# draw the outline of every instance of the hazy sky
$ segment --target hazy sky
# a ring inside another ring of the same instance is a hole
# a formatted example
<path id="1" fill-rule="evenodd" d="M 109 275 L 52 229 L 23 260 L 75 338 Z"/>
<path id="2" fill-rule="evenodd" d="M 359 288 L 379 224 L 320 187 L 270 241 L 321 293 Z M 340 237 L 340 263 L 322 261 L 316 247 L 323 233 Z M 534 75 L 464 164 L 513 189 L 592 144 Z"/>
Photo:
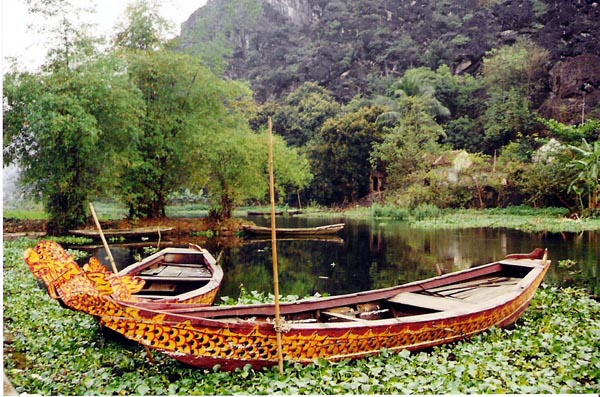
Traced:
<path id="1" fill-rule="evenodd" d="M 25 68 L 33 70 L 42 63 L 46 50 L 43 38 L 30 31 L 26 27 L 36 21 L 27 13 L 24 0 L 1 0 L 1 15 L 2 61 L 6 57 L 16 57 L 21 65 Z M 127 5 L 136 2 L 133 0 L 73 0 L 73 3 L 85 5 L 95 4 L 96 12 L 92 22 L 97 24 L 102 35 L 109 34 L 122 16 Z M 207 0 L 160 0 L 160 12 L 162 16 L 173 23 L 179 34 L 179 26 L 197 9 L 205 4 Z"/>

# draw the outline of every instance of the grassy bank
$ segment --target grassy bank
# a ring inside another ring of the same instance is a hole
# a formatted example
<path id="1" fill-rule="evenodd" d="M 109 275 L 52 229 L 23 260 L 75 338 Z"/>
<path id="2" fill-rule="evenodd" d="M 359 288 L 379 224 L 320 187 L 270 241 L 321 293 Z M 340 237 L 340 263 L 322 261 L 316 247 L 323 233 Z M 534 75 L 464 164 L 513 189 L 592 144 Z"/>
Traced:
<path id="1" fill-rule="evenodd" d="M 587 218 L 581 219 L 568 217 L 568 210 L 561 208 L 534 208 L 523 206 L 505 208 L 475 209 L 439 209 L 434 206 L 427 205 L 411 209 L 374 205 L 373 207 L 352 209 L 344 212 L 345 216 L 358 219 L 380 218 L 400 220 L 408 222 L 414 227 L 432 229 L 451 229 L 489 227 L 508 228 L 531 232 L 579 232 L 589 230 L 600 230 L 600 218 Z"/>
<path id="2" fill-rule="evenodd" d="M 4 261 L 4 293 L 5 371 L 19 393 L 65 395 L 104 394 L 184 395 L 199 394 L 225 395 L 242 394 L 343 394 L 550 393 L 598 393 L 600 374 L 600 303 L 591 299 L 581 290 L 546 287 L 539 290 L 529 309 L 513 330 L 494 329 L 469 341 L 434 349 L 430 352 L 389 354 L 362 360 L 332 364 L 322 361 L 306 367 L 286 364 L 284 375 L 280 376 L 276 370 L 256 372 L 249 368 L 232 373 L 193 369 L 182 365 L 158 353 L 153 354 L 157 364 L 151 365 L 143 349 L 136 345 L 125 346 L 104 339 L 95 320 L 89 316 L 63 308 L 38 287 L 22 258 L 22 250 L 37 243 L 29 238 L 5 242 Z"/>
<path id="3" fill-rule="evenodd" d="M 304 208 L 299 216 L 327 218 L 342 216 L 353 219 L 390 219 L 408 222 L 414 227 L 423 228 L 448 229 L 490 227 L 510 228 L 530 232 L 577 232 L 593 230 L 600 230 L 600 218 L 569 218 L 569 211 L 564 208 L 534 208 L 523 206 L 505 208 L 475 209 L 440 209 L 431 205 L 425 205 L 410 209 L 386 205 L 374 204 L 369 207 L 358 207 L 335 210 L 318 207 Z M 200 204 L 177 204 L 168 206 L 166 210 L 167 216 L 173 218 L 197 218 L 206 217 L 208 213 L 208 206 Z M 47 215 L 41 207 L 28 207 L 5 209 L 4 217 L 26 220 L 37 219 L 47 219 Z M 94 204 L 100 220 L 112 220 L 125 218 L 127 214 L 126 209 L 115 204 L 98 202 Z M 234 217 L 242 218 L 252 211 L 270 212 L 269 206 L 255 206 L 251 207 L 239 207 L 234 213 Z M 285 213 L 295 209 L 283 206 L 276 210 Z"/>

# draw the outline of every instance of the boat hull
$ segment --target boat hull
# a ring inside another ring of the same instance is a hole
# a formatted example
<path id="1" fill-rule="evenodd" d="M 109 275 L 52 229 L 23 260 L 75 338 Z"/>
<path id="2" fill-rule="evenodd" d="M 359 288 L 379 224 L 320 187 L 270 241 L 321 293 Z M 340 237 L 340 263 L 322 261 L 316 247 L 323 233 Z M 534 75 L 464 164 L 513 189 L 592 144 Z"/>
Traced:
<path id="1" fill-rule="evenodd" d="M 415 351 L 468 338 L 496 326 L 510 327 L 525 311 L 548 269 L 549 263 L 532 265 L 531 270 L 523 279 L 507 287 L 510 293 L 501 295 L 480 304 L 465 303 L 448 309 L 433 310 L 420 314 L 369 321 L 358 319 L 337 322 L 307 323 L 285 320 L 303 313 L 327 310 L 328 305 L 365 303 L 376 298 L 378 302 L 391 301 L 401 294 L 413 294 L 420 288 L 439 288 L 444 286 L 444 281 L 453 277 L 458 279 L 464 272 L 455 276 L 441 277 L 400 287 L 306 303 L 282 305 L 283 321 L 281 325 L 282 354 L 285 361 L 307 364 L 319 358 L 334 361 L 357 358 L 378 354 L 384 350 L 398 351 L 403 350 Z M 274 366 L 278 364 L 277 335 L 272 318 L 272 307 L 263 305 L 221 309 L 214 307 L 204 310 L 183 312 L 169 311 L 151 311 L 132 305 L 124 306 L 125 314 L 101 317 L 102 324 L 130 339 L 160 351 L 184 363 L 198 367 L 211 368 L 217 365 L 224 370 L 232 370 L 249 364 L 257 369 Z M 473 271 L 483 273 L 503 268 L 503 264 L 492 264 Z M 261 320 L 261 312 L 268 318 Z"/>
<path id="2" fill-rule="evenodd" d="M 345 224 L 341 223 L 342 224 L 335 224 L 316 227 L 308 228 L 276 228 L 276 232 L 278 236 L 308 236 L 331 235 L 337 234 L 339 232 L 344 228 Z M 247 234 L 262 236 L 271 235 L 271 228 L 251 225 L 243 225 L 243 229 Z"/>
<path id="3" fill-rule="evenodd" d="M 212 305 L 218 293 L 223 277 L 223 271 L 216 261 L 208 251 L 197 246 L 191 244 L 189 248 L 166 248 L 142 260 L 127 267 L 118 273 L 122 276 L 134 276 L 146 280 L 146 285 L 134 296 L 143 306 L 160 310 L 167 308 L 171 305 Z M 154 293 L 164 293 L 165 289 L 173 289 L 172 296 L 158 296 L 150 297 Z M 158 273 L 153 276 L 144 276 L 148 272 Z M 162 269 L 161 273 L 156 269 Z M 160 276 L 164 273 L 168 275 Z"/>
<path id="4" fill-rule="evenodd" d="M 209 252 L 199 247 L 181 248 L 167 248 L 115 274 L 106 269 L 96 258 L 92 258 L 83 268 L 58 243 L 51 241 L 43 241 L 25 252 L 25 260 L 33 274 L 45 284 L 51 297 L 58 300 L 66 307 L 100 317 L 105 309 L 105 301 L 127 302 L 151 309 L 163 309 L 173 305 L 180 307 L 190 306 L 195 307 L 211 305 L 218 293 L 223 276 L 223 271 Z M 172 266 L 178 266 L 178 258 L 184 258 L 186 267 L 195 271 L 201 270 L 203 275 L 196 277 L 192 272 L 187 279 L 185 288 L 178 288 L 177 283 L 182 283 L 181 278 L 175 277 L 146 277 L 142 272 L 162 267 L 173 276 Z M 148 295 L 148 285 L 155 290 L 154 295 Z"/>

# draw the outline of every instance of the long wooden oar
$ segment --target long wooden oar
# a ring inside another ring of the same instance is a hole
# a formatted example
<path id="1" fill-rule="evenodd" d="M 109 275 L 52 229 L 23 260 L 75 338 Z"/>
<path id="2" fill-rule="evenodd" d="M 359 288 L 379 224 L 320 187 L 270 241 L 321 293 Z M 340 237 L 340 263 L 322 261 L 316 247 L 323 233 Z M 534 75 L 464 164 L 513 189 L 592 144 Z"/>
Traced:
<path id="1" fill-rule="evenodd" d="M 277 339 L 277 343 L 279 370 L 280 374 L 283 375 L 283 359 L 282 346 L 281 325 L 279 296 L 279 288 L 278 269 L 277 256 L 276 233 L 275 208 L 274 179 L 273 143 L 272 121 L 270 116 L 268 120 L 269 138 L 269 184 L 271 208 L 271 232 L 274 284 L 275 312 L 275 328 Z"/>
<path id="2" fill-rule="evenodd" d="M 104 235 L 93 205 L 91 202 L 89 204 L 90 210 L 94 220 L 96 226 L 99 232 L 100 237 L 108 256 L 110 262 L 114 273 L 118 273 L 117 267 Z"/>
<path id="3" fill-rule="evenodd" d="M 98 230 L 101 240 L 106 251 L 114 273 L 118 273 L 117 267 L 103 232 L 97 216 L 92 202 L 89 203 L 90 210 L 96 226 Z M 146 352 L 149 360 L 152 365 L 156 365 L 156 362 L 150 349 L 148 345 L 143 345 Z M 159 238 L 160 236 L 160 229 L 159 231 Z M 160 239 L 159 242 L 160 245 Z"/>

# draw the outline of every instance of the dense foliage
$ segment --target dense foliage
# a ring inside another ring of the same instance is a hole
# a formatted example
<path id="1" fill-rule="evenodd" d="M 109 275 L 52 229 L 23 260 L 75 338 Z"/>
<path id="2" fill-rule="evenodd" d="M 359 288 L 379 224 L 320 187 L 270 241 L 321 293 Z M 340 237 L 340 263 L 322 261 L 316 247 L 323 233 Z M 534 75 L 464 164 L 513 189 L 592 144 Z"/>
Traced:
<path id="1" fill-rule="evenodd" d="M 221 0 L 210 2 L 192 14 L 182 27 L 181 48 L 202 55 L 232 78 L 251 81 L 260 101 L 281 98 L 304 82 L 315 82 L 332 91 L 337 100 L 347 102 L 357 95 L 368 96 L 382 92 L 407 70 L 416 67 L 427 67 L 434 70 L 445 64 L 458 73 L 473 73 L 477 71 L 486 52 L 506 44 L 512 44 L 520 37 L 527 37 L 548 50 L 550 59 L 554 61 L 586 52 L 600 54 L 599 42 L 593 38 L 600 34 L 598 25 L 599 11 L 591 1 L 507 0 L 433 0 L 405 1 L 383 0 L 376 2 L 365 0 L 305 0 L 292 2 L 280 0 Z"/>
<path id="2" fill-rule="evenodd" d="M 23 169 L 21 183 L 38 199 L 42 200 L 50 218 L 49 228 L 57 234 L 87 222 L 87 201 L 101 197 L 118 197 L 128 208 L 129 218 L 164 216 L 169 197 L 186 189 L 205 194 L 211 199 L 215 216 L 229 218 L 233 208 L 244 200 L 265 198 L 267 190 L 267 158 L 268 144 L 263 135 L 251 130 L 248 120 L 255 110 L 250 91 L 244 83 L 221 79 L 208 69 L 198 57 L 174 52 L 163 36 L 165 22 L 153 11 L 158 4 L 141 1 L 128 8 L 126 18 L 111 47 L 100 51 L 87 31 L 69 11 L 69 0 L 53 0 L 49 2 L 32 2 L 33 11 L 59 16 L 72 35 L 57 36 L 47 64 L 37 73 L 23 73 L 13 70 L 4 77 L 4 143 L 5 163 L 17 163 Z M 278 138 L 278 189 L 282 198 L 305 187 L 311 178 L 308 162 L 297 150 L 288 147 Z"/>
<path id="3" fill-rule="evenodd" d="M 378 202 L 410 208 L 431 204 L 440 208 L 499 207 L 514 205 L 561 206 L 581 216 L 598 216 L 600 121 L 590 118 L 600 107 L 586 111 L 585 96 L 597 84 L 584 75 L 573 102 L 583 107 L 579 126 L 541 117 L 538 113 L 549 79 L 550 51 L 530 37 L 515 37 L 502 43 L 493 42 L 493 30 L 509 22 L 496 20 L 490 30 L 478 30 L 499 5 L 506 2 L 469 2 L 471 8 L 449 1 L 408 3 L 394 6 L 363 1 L 308 2 L 319 15 L 300 9 L 291 26 L 275 1 L 225 0 L 209 4 L 194 14 L 178 40 L 164 40 L 165 22 L 154 11 L 158 4 L 142 0 L 130 7 L 110 47 L 103 49 L 60 8 L 70 0 L 31 1 L 36 11 L 64 15 L 63 35 L 57 34 L 46 65 L 37 73 L 11 72 L 4 77 L 4 161 L 17 163 L 23 170 L 22 182 L 44 202 L 54 230 L 63 231 L 86 222 L 86 201 L 103 197 L 117 198 L 128 207 L 129 218 L 165 216 L 169 200 L 187 190 L 211 203 L 213 216 L 227 219 L 236 206 L 252 200 L 265 201 L 267 191 L 265 126 L 269 117 L 273 120 L 277 149 L 276 163 L 278 199 L 287 204 L 317 203 L 330 206 Z M 525 2 L 524 10 L 502 9 L 526 27 L 545 20 L 556 11 L 541 0 Z M 453 54 L 468 47 L 477 53 L 481 68 L 459 68 Z M 235 74 L 240 57 L 257 69 L 246 84 L 222 76 Z M 323 26 L 307 49 L 300 40 L 308 23 Z M 269 17 L 282 19 L 282 27 L 267 23 Z M 264 58 L 282 61 L 266 66 Z M 376 24 L 383 17 L 390 24 Z M 442 32 L 435 40 L 429 33 Z"/>
<path id="4" fill-rule="evenodd" d="M 128 143 L 139 135 L 136 125 L 139 114 L 136 108 L 140 103 L 131 84 L 123 75 L 125 65 L 117 59 L 109 56 L 69 68 L 62 68 L 57 72 L 46 71 L 37 75 L 12 73 L 4 77 L 4 104 L 9 107 L 4 119 L 4 145 L 5 161 L 16 161 L 22 165 L 22 181 L 29 191 L 39 194 L 52 220 L 50 228 L 62 231 L 80 224 L 85 220 L 87 201 L 107 184 L 112 185 L 106 164 L 112 164 L 115 168 L 124 166 L 126 157 L 130 154 Z"/>
<path id="5" fill-rule="evenodd" d="M 257 120 L 273 114 L 276 130 L 281 131 L 289 143 L 312 153 L 314 179 L 305 199 L 331 205 L 357 201 L 356 192 L 370 194 L 363 181 L 359 190 L 347 184 L 347 173 L 361 179 L 376 174 L 383 177 L 384 198 L 402 205 L 432 203 L 442 207 L 478 206 L 483 207 L 520 204 L 561 205 L 575 211 L 587 207 L 595 212 L 594 188 L 579 177 L 579 185 L 573 185 L 574 171 L 564 169 L 574 157 L 585 155 L 579 150 L 566 148 L 549 159 L 537 152 L 554 138 L 565 144 L 574 144 L 561 133 L 572 126 L 537 116 L 552 85 L 562 83 L 549 71 L 557 59 L 588 52 L 597 44 L 570 40 L 578 29 L 589 29 L 598 11 L 588 5 L 535 1 L 451 1 L 389 2 L 345 1 L 324 2 L 309 0 L 293 3 L 257 0 L 222 0 L 198 9 L 183 26 L 180 48 L 212 59 L 222 55 L 220 71 L 231 77 L 249 79 L 257 100 L 262 103 Z M 335 132 L 341 137 L 323 141 L 327 120 L 338 120 L 357 110 L 356 106 L 387 106 L 378 122 L 383 133 L 369 150 L 371 168 L 364 165 L 363 156 L 353 163 L 345 156 L 339 165 L 329 164 L 335 155 L 323 160 L 322 155 L 350 149 L 337 147 L 344 134 L 357 134 L 356 124 Z M 574 109 L 584 108 L 581 128 L 598 139 L 597 122 L 589 117 L 600 111 L 596 103 L 586 105 L 585 98 L 595 97 L 596 82 L 592 76 L 578 76 L 585 84 L 577 85 L 568 100 Z M 469 178 L 440 179 L 440 175 L 458 173 L 447 166 L 457 157 L 464 158 L 457 150 L 466 150 L 469 154 L 458 170 Z M 419 135 L 432 135 L 440 147 L 403 141 L 433 140 Z M 413 109 L 416 100 L 422 107 L 408 119 L 406 109 Z M 217 53 L 208 43 L 227 49 Z M 565 18 L 567 9 L 578 9 Z M 554 177 L 550 170 L 563 171 Z M 336 189 L 345 190 L 345 194 L 334 193 Z"/>
<path id="6" fill-rule="evenodd" d="M 579 289 L 559 289 L 547 286 L 538 290 L 531 306 L 513 330 L 494 329 L 470 340 L 415 354 L 404 351 L 397 353 L 387 352 L 377 357 L 334 364 L 320 360 L 306 367 L 286 364 L 283 376 L 275 369 L 258 372 L 248 367 L 231 373 L 214 370 L 194 369 L 180 364 L 159 353 L 153 355 L 156 363 L 152 365 L 142 347 L 134 344 L 123 344 L 104 339 L 96 321 L 89 316 L 63 308 L 40 289 L 22 259 L 22 250 L 35 244 L 34 240 L 23 239 L 5 243 L 4 258 L 4 301 L 5 371 L 19 393 L 51 395 L 140 395 L 326 394 L 461 394 L 598 393 L 600 374 L 600 304 Z"/>

